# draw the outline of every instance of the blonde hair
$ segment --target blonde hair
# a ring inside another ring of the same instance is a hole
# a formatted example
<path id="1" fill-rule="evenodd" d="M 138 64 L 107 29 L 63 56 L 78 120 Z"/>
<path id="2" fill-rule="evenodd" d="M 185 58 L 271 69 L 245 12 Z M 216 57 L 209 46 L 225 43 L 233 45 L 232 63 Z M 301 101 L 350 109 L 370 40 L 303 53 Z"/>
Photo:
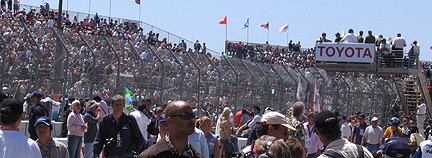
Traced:
<path id="1" fill-rule="evenodd" d="M 201 118 L 200 118 L 198 122 L 200 130 L 202 126 L 207 120 L 208 120 L 212 121 L 211 120 L 209 117 L 205 116 Z"/>
<path id="2" fill-rule="evenodd" d="M 229 108 L 225 108 L 221 114 L 220 117 L 220 121 L 224 121 L 225 120 L 229 121 L 230 115 L 231 110 Z"/>
<path id="3" fill-rule="evenodd" d="M 71 103 L 71 107 L 80 106 L 81 102 L 79 100 L 75 100 Z"/>

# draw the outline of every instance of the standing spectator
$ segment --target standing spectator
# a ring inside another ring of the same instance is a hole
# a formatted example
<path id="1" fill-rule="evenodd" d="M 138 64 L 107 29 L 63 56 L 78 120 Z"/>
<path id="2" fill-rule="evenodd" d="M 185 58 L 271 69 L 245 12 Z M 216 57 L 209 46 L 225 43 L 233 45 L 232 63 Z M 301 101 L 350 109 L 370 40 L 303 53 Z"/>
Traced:
<path id="1" fill-rule="evenodd" d="M 1 128 L 0 133 L 0 157 L 7 158 L 42 158 L 40 149 L 35 141 L 25 136 L 18 132 L 18 128 L 21 121 L 23 110 L 23 105 L 18 101 L 12 98 L 4 99 L 1 104 L 0 115 Z"/>
<path id="2" fill-rule="evenodd" d="M 342 41 L 337 42 L 338 44 L 343 42 L 346 41 L 349 43 L 358 43 L 358 39 L 357 38 L 354 34 L 354 33 L 353 29 L 349 29 L 348 34 L 344 36 L 341 40 Z"/>
<path id="3" fill-rule="evenodd" d="M 159 141 L 154 145 L 147 149 L 138 156 L 139 158 L 156 157 L 193 157 L 202 158 L 203 156 L 196 151 L 190 144 L 188 141 L 187 136 L 193 133 L 195 128 L 195 115 L 190 104 L 184 101 L 175 101 L 168 104 L 167 108 L 165 110 L 165 114 L 169 128 L 169 136 Z"/>
<path id="4" fill-rule="evenodd" d="M 206 43 L 203 43 L 202 49 L 202 53 L 205 54 L 206 52 Z"/>
<path id="5" fill-rule="evenodd" d="M 219 157 L 219 142 L 217 137 L 215 134 L 211 133 L 212 123 L 211 119 L 209 117 L 205 116 L 201 118 L 198 123 L 199 123 L 199 127 L 204 133 L 208 147 L 209 153 L 209 157 L 214 158 L 212 157 L 216 158 Z"/>
<path id="6" fill-rule="evenodd" d="M 372 35 L 372 30 L 370 30 L 369 29 L 368 34 L 365 39 L 365 43 L 368 43 L 375 44 L 375 36 Z"/>
<path id="7" fill-rule="evenodd" d="M 113 157 L 120 158 L 128 158 L 133 156 L 133 151 L 138 151 L 139 147 L 144 143 L 144 139 L 140 131 L 135 118 L 131 116 L 124 113 L 123 111 L 125 103 L 125 97 L 120 95 L 115 95 L 112 99 L 112 103 L 113 113 L 107 116 L 103 117 L 95 140 L 94 148 L 94 154 L 96 158 L 98 158 L 104 146 L 105 155 L 109 158 Z"/>
<path id="8" fill-rule="evenodd" d="M 255 136 L 260 137 L 266 135 L 275 137 L 277 139 L 282 139 L 287 140 L 288 136 L 289 130 L 296 130 L 296 128 L 292 127 L 287 120 L 285 116 L 278 112 L 267 112 L 267 113 L 263 115 L 262 119 L 259 126 L 256 127 L 256 132 Z M 253 150 L 255 147 L 256 142 L 252 144 L 252 140 L 248 140 L 252 137 L 248 137 L 247 148 L 251 150 L 244 155 L 248 155 L 258 157 L 260 153 L 259 150 Z M 306 156 L 305 152 L 303 155 Z M 253 140 L 259 140 L 257 139 L 259 138 L 255 139 Z"/>
<path id="9" fill-rule="evenodd" d="M 225 154 L 227 158 L 231 158 L 234 150 L 234 146 L 231 141 L 231 130 L 230 115 L 231 111 L 229 108 L 225 108 L 221 114 L 219 118 L 220 119 L 219 138 L 222 144 L 224 145 L 225 149 Z"/>
<path id="10" fill-rule="evenodd" d="M 84 131 L 88 128 L 85 123 L 83 119 L 81 114 L 79 113 L 81 109 L 80 102 L 81 101 L 76 100 L 74 101 L 73 101 L 71 105 L 73 110 L 68 116 L 67 120 L 68 138 L 68 147 L 70 158 L 78 158 L 80 155 L 80 151 L 82 144 L 82 140 L 84 135 Z"/>
<path id="11" fill-rule="evenodd" d="M 196 44 L 195 42 L 194 47 L 196 53 L 200 53 L 199 52 L 201 49 L 201 43 L 200 45 L 199 40 L 196 40 Z"/>
<path id="12" fill-rule="evenodd" d="M 390 123 L 390 127 L 392 132 L 391 133 L 390 138 L 398 137 L 403 138 L 403 135 L 401 131 L 399 130 L 398 129 L 399 123 L 398 121 L 394 121 Z"/>
<path id="13" fill-rule="evenodd" d="M 97 132 L 97 124 L 99 124 L 102 117 L 101 113 L 101 109 L 99 107 L 99 102 L 98 104 L 95 100 L 91 100 L 86 103 L 88 112 L 84 115 L 83 119 L 86 124 L 87 124 L 88 128 L 86 132 L 84 134 L 84 158 L 92 158 L 94 157 L 93 153 L 94 154 L 93 150 L 94 142 Z"/>
<path id="14" fill-rule="evenodd" d="M 12 0 L 14 1 L 13 5 L 14 9 L 13 7 L 14 11 L 14 14 L 17 14 L 19 10 L 19 5 L 20 1 L 18 0 Z"/>
<path id="15" fill-rule="evenodd" d="M 390 127 L 392 126 L 389 127 L 385 130 L 384 135 L 387 137 L 385 138 L 390 138 L 393 132 L 392 128 Z M 392 117 L 390 120 L 389 124 L 391 125 L 392 122 L 398 122 L 398 119 L 396 117 Z M 400 127 L 396 128 L 401 132 L 399 133 L 403 133 L 401 128 Z"/>
<path id="16" fill-rule="evenodd" d="M 147 132 L 149 136 L 149 138 L 155 138 L 159 133 L 159 128 L 158 128 L 161 116 L 163 113 L 163 109 L 160 107 L 156 107 L 155 110 L 156 115 L 156 119 L 151 120 L 150 124 L 147 127 Z"/>
<path id="17" fill-rule="evenodd" d="M 56 140 L 52 139 L 51 135 L 53 128 L 50 118 L 46 117 L 47 116 L 43 116 L 38 118 L 35 124 L 36 132 L 39 138 L 38 137 L 37 143 L 41 151 L 41 154 L 43 158 L 47 157 L 56 158 L 69 158 L 69 156 L 68 149 L 66 145 Z"/>
<path id="18" fill-rule="evenodd" d="M 379 150 L 379 146 L 384 144 L 384 142 L 385 138 L 383 129 L 379 126 L 378 125 L 378 119 L 377 117 L 373 117 L 371 121 L 371 126 L 369 126 L 365 129 L 362 140 L 362 146 L 366 146 L 366 147 L 370 152 L 374 154 L 375 153 Z"/>
<path id="19" fill-rule="evenodd" d="M 339 32 L 338 31 L 335 35 L 336 37 L 335 42 L 337 43 L 341 41 L 342 40 L 341 36 Z"/>
<path id="20" fill-rule="evenodd" d="M 397 37 L 393 40 L 392 50 L 403 50 L 403 48 L 407 46 L 406 41 L 402 36 L 401 38 L 401 33 L 397 33 Z"/>
<path id="21" fill-rule="evenodd" d="M 111 113 L 107 104 L 104 100 L 102 100 L 100 96 L 96 96 L 92 98 L 98 103 L 101 110 L 101 114 L 103 118 L 104 117 L 110 114 Z"/>
<path id="22" fill-rule="evenodd" d="M 305 106 L 304 105 L 302 102 L 297 102 L 293 105 L 292 109 L 293 113 L 293 117 L 289 120 L 290 125 L 296 129 L 297 130 L 292 131 L 290 130 L 288 134 L 289 138 L 294 138 L 298 140 L 299 140 L 304 149 L 305 147 L 305 132 L 301 119 L 304 113 Z"/>
<path id="23" fill-rule="evenodd" d="M 418 133 L 418 129 L 417 126 L 413 125 L 410 125 L 410 138 L 408 142 L 408 144 L 410 147 L 413 155 L 415 152 L 415 151 L 420 144 L 420 143 L 424 141 L 424 137 L 422 136 Z"/>
<path id="24" fill-rule="evenodd" d="M 314 112 L 310 112 L 308 115 L 307 120 L 308 121 L 303 124 L 306 136 L 305 143 L 305 144 L 307 151 L 307 158 L 315 158 L 318 157 L 316 156 L 321 154 L 321 150 L 324 150 L 323 145 L 318 136 L 315 130 L 314 120 L 316 115 Z"/>
<path id="25" fill-rule="evenodd" d="M 361 154 L 366 158 L 373 158 L 372 154 L 365 148 L 358 145 L 352 143 L 345 139 L 341 139 L 341 134 L 338 117 L 334 113 L 327 111 L 323 111 L 325 112 L 318 113 L 314 120 L 315 124 L 316 130 L 323 144 L 327 148 L 323 152 L 318 158 L 337 157 L 344 157 L 349 158 L 360 157 Z"/>
<path id="26" fill-rule="evenodd" d="M 159 122 L 158 131 L 160 131 L 154 138 L 150 138 L 150 139 L 146 141 L 139 151 L 143 151 L 150 147 L 150 146 L 154 145 L 154 144 L 162 139 L 164 139 L 169 133 L 169 128 L 167 122 L 166 124 L 166 119 L 165 114 L 161 114 L 163 115 L 160 115 Z"/>
<path id="27" fill-rule="evenodd" d="M 130 115 L 134 117 L 137 122 L 139 128 L 144 139 L 145 140 L 147 140 L 149 138 L 148 135 L 148 131 L 147 133 L 148 126 L 151 122 L 151 120 L 147 117 L 149 114 L 147 110 L 146 111 L 146 106 L 144 103 L 140 103 L 140 104 L 138 107 L 138 109 L 130 113 Z"/>
<path id="28" fill-rule="evenodd" d="M 363 36 L 363 31 L 359 31 L 359 35 L 357 36 L 358 42 L 359 43 L 363 43 L 364 39 L 362 36 Z"/>
<path id="29" fill-rule="evenodd" d="M 333 42 L 331 40 L 326 38 L 326 34 L 327 33 L 323 32 L 321 37 L 316 41 L 316 43 L 331 42 Z"/>
<path id="30" fill-rule="evenodd" d="M 432 153 L 430 153 L 430 146 L 432 146 L 432 140 L 426 140 L 422 142 L 421 142 L 416 151 L 415 150 L 415 154 L 411 157 L 414 158 L 428 158 L 432 156 Z"/>
<path id="31" fill-rule="evenodd" d="M 341 126 L 341 138 L 344 138 L 348 140 L 351 140 L 350 137 L 352 135 L 352 131 L 351 127 L 347 124 L 347 117 L 345 116 L 340 116 Z"/>
<path id="32" fill-rule="evenodd" d="M 190 135 L 188 136 L 188 140 L 194 149 L 199 153 L 205 158 L 210 158 L 209 156 L 209 152 L 208 143 L 206 143 L 206 138 L 202 130 L 195 128 L 194 132 Z"/>
<path id="33" fill-rule="evenodd" d="M 379 51 L 381 43 L 384 38 L 383 35 L 379 35 L 377 40 L 376 38 L 375 46 L 376 46 L 378 51 Z"/>
<path id="34" fill-rule="evenodd" d="M 425 130 L 424 135 L 425 133 L 425 139 L 432 140 L 432 119 L 428 119 L 428 125 Z"/>
<path id="35" fill-rule="evenodd" d="M 366 127 L 370 126 L 369 124 L 365 122 L 366 116 L 364 114 L 360 114 L 358 118 L 359 119 L 359 123 L 358 123 L 353 127 L 353 131 L 351 137 L 351 142 L 352 142 L 356 144 L 361 145 L 362 140 L 364 132 L 366 128 Z"/>
<path id="36" fill-rule="evenodd" d="M 419 130 L 419 132 L 422 136 L 424 133 L 424 122 L 426 118 L 426 111 L 427 107 L 425 103 L 424 102 L 423 98 L 419 100 L 418 99 L 417 114 L 417 126 Z"/>
<path id="37" fill-rule="evenodd" d="M 30 103 L 31 101 L 31 105 L 29 106 L 34 108 L 31 108 L 30 115 L 28 131 L 30 135 L 30 138 L 34 140 L 37 140 L 38 136 L 37 137 L 36 131 L 34 127 L 35 122 L 38 117 L 45 116 L 49 117 L 49 113 L 48 111 L 40 102 L 43 96 L 39 91 L 36 91 L 31 94 Z"/>
<path id="38" fill-rule="evenodd" d="M 391 138 L 386 141 L 386 142 L 383 149 L 383 157 L 386 158 L 397 158 L 395 157 L 404 158 L 409 158 L 411 153 L 409 146 L 403 139 L 397 138 Z M 421 155 L 420 156 L 421 158 Z"/>
<path id="39" fill-rule="evenodd" d="M 403 54 L 403 48 L 407 46 L 405 39 L 402 36 L 401 38 L 401 33 L 398 33 L 396 38 L 394 39 L 392 47 L 392 52 L 394 55 L 396 59 L 397 57 L 398 61 L 397 63 L 396 61 L 396 65 L 400 66 L 402 63 L 402 61 L 401 61 L 404 55 Z"/>

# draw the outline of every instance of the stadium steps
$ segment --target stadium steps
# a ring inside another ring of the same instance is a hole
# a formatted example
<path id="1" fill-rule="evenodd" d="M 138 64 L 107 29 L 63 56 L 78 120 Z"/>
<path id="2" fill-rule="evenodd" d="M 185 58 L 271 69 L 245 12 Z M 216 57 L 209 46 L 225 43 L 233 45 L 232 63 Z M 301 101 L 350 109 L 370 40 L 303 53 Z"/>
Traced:
<path id="1" fill-rule="evenodd" d="M 416 90 L 419 88 L 418 84 L 418 80 L 416 76 L 398 76 L 394 78 L 394 82 L 396 86 L 399 96 L 404 108 L 404 112 L 409 112 L 407 113 L 415 112 L 416 110 L 417 105 L 417 101 L 420 97 L 420 93 Z"/>

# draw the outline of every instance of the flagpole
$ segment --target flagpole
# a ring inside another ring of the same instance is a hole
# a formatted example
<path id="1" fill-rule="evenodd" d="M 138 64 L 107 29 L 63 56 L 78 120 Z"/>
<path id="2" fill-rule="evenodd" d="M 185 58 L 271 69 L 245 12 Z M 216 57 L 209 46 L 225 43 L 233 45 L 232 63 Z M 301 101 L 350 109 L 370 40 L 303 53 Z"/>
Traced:
<path id="1" fill-rule="evenodd" d="M 141 19 L 141 5 L 139 3 L 139 24 L 137 25 L 140 25 Z"/>
<path id="2" fill-rule="evenodd" d="M 226 28 L 226 42 L 227 40 L 227 23 L 225 24 Z M 226 17 L 227 17 L 227 16 L 226 15 Z M 227 22 L 227 19 L 226 20 Z"/>
<path id="3" fill-rule="evenodd" d="M 110 4 L 109 13 L 109 21 L 108 19 L 109 23 L 111 19 L 111 6 L 112 2 L 111 4 L 112 1 L 110 0 Z"/>
<path id="4" fill-rule="evenodd" d="M 267 42 L 269 42 L 269 22 L 266 24 L 268 25 L 267 28 L 268 26 L 267 30 L 268 28 L 267 35 Z"/>
<path id="5" fill-rule="evenodd" d="M 247 32 L 247 43 L 248 45 L 249 35 L 249 25 L 248 23 Z M 248 22 L 249 22 L 249 21 L 248 20 Z"/>
<path id="6" fill-rule="evenodd" d="M 91 4 L 91 0 L 89 0 L 89 7 L 88 16 L 90 16 Z"/>
<path id="7" fill-rule="evenodd" d="M 289 39 L 288 30 L 287 33 L 287 46 L 289 46 Z"/>

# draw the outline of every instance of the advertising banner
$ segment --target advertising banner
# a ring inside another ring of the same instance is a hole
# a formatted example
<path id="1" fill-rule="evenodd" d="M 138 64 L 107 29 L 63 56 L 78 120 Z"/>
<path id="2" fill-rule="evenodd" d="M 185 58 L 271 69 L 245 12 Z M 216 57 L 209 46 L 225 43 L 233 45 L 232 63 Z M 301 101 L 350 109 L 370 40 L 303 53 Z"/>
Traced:
<path id="1" fill-rule="evenodd" d="M 374 63 L 375 53 L 375 45 L 373 44 L 348 43 L 343 43 L 339 44 L 335 43 L 317 43 L 316 48 L 316 61 L 326 61 L 347 62 L 351 62 L 370 63 Z"/>

